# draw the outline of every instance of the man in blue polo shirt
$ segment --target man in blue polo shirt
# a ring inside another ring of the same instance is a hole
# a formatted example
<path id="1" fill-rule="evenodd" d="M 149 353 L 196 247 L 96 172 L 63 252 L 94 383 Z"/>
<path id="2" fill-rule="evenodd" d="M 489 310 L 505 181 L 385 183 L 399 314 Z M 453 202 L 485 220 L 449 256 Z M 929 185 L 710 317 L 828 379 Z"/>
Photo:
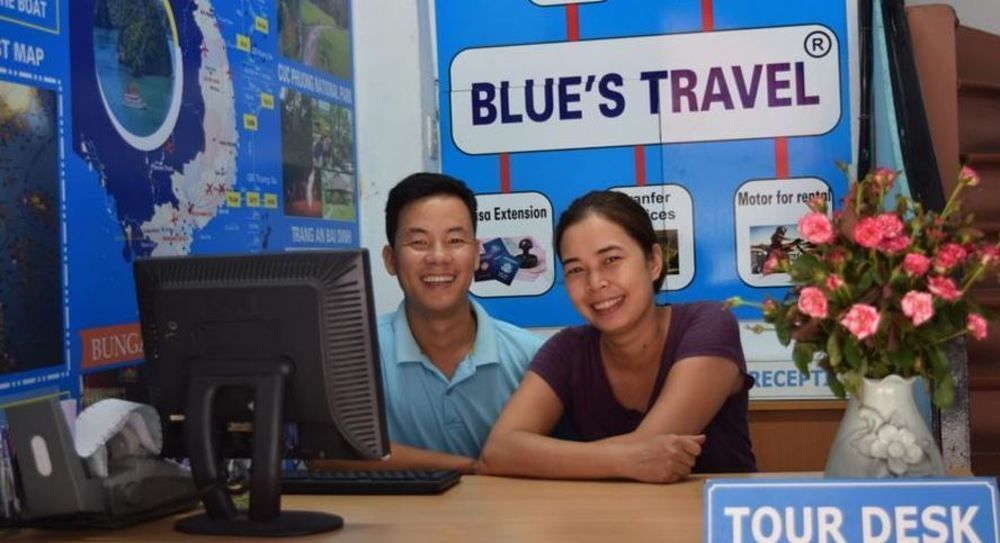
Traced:
<path id="1" fill-rule="evenodd" d="M 462 182 L 442 174 L 420 173 L 409 176 L 391 189 L 386 207 L 386 232 L 388 243 L 383 250 L 383 259 L 389 274 L 396 276 L 405 298 L 396 312 L 379 317 L 378 328 L 389 435 L 393 452 L 388 462 L 364 463 L 365 467 L 458 469 L 467 472 L 475 471 L 480 450 L 502 408 L 519 383 L 524 371 L 545 338 L 502 321 L 495 320 L 477 303 L 469 299 L 468 291 L 479 263 L 479 249 L 475 234 L 477 211 L 475 196 Z"/>

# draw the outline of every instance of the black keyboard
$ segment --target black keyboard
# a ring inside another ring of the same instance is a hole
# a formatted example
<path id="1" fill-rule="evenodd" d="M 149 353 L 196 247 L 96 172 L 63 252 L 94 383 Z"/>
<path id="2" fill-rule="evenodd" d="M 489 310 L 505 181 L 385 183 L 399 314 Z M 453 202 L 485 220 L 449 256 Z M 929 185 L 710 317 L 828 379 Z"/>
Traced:
<path id="1" fill-rule="evenodd" d="M 283 471 L 282 476 L 282 494 L 435 494 L 443 492 L 460 481 L 461 472 L 456 470 L 375 470 L 365 471 L 351 470 L 349 471 Z"/>

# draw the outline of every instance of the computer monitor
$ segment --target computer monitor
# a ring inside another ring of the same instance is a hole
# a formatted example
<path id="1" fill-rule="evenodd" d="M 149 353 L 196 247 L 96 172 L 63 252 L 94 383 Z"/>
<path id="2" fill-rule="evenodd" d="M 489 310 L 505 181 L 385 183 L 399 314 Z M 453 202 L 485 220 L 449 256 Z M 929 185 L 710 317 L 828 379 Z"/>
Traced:
<path id="1" fill-rule="evenodd" d="M 279 536 L 315 533 L 340 527 L 343 520 L 331 514 L 280 511 L 280 474 L 282 457 L 380 459 L 389 454 L 368 253 L 363 249 L 231 256 L 159 258 L 137 260 L 134 265 L 150 402 L 159 412 L 164 428 L 164 456 L 187 456 L 207 513 L 180 520 L 176 529 L 190 533 Z M 249 514 L 240 513 L 233 504 L 221 465 L 225 457 L 251 458 Z"/>

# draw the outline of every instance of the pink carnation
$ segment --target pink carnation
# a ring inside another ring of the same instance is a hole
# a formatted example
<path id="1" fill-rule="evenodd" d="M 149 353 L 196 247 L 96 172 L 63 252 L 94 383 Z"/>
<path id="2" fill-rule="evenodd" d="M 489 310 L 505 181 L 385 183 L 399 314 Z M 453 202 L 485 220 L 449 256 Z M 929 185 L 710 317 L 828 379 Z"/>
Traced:
<path id="1" fill-rule="evenodd" d="M 799 293 L 798 304 L 799 310 L 804 314 L 818 318 L 823 318 L 827 317 L 827 299 L 821 290 L 815 287 L 806 287 Z"/>
<path id="2" fill-rule="evenodd" d="M 890 213 L 884 213 L 876 217 L 875 220 L 881 233 L 883 238 L 892 238 L 902 234 L 904 225 L 897 215 Z"/>
<path id="3" fill-rule="evenodd" d="M 798 230 L 802 237 L 811 243 L 820 244 L 828 243 L 834 239 L 834 234 L 832 224 L 825 214 L 818 212 L 810 212 L 803 216 L 798 223 Z"/>
<path id="4" fill-rule="evenodd" d="M 930 267 L 930 259 L 922 254 L 916 253 L 908 253 L 904 259 L 903 263 L 903 267 L 907 274 L 913 277 L 919 277 L 924 275 Z"/>
<path id="5" fill-rule="evenodd" d="M 897 254 L 906 250 L 910 244 L 910 237 L 903 235 L 888 238 L 884 238 L 878 245 L 879 250 L 889 254 Z"/>
<path id="6" fill-rule="evenodd" d="M 832 292 L 840 288 L 846 284 L 838 275 L 834 274 L 829 274 L 826 279 L 825 285 L 828 291 Z"/>
<path id="7" fill-rule="evenodd" d="M 830 250 L 830 252 L 828 256 L 829 262 L 833 265 L 837 267 L 843 266 L 846 262 L 846 255 L 844 250 L 840 247 L 835 247 Z"/>
<path id="8" fill-rule="evenodd" d="M 873 173 L 873 179 L 878 186 L 886 190 L 890 189 L 896 176 L 896 172 L 890 168 L 878 167 Z"/>
<path id="9" fill-rule="evenodd" d="M 965 182 L 969 186 L 974 187 L 980 184 L 980 178 L 978 174 L 971 168 L 967 166 L 963 166 L 960 172 L 959 178 Z"/>
<path id="10" fill-rule="evenodd" d="M 954 301 L 960 298 L 962 294 L 957 288 L 953 281 L 949 278 L 937 276 L 932 276 L 928 278 L 928 289 L 935 295 L 947 301 Z"/>
<path id="11" fill-rule="evenodd" d="M 875 218 L 867 217 L 860 221 L 854 226 L 853 235 L 855 242 L 864 247 L 871 249 L 876 247 L 882 239 L 882 231 Z"/>
<path id="12" fill-rule="evenodd" d="M 989 246 L 984 246 L 979 253 L 979 258 L 983 266 L 988 266 L 1000 260 L 1000 248 L 991 245 Z"/>
<path id="13" fill-rule="evenodd" d="M 929 293 L 911 290 L 901 299 L 901 305 L 904 315 L 910 317 L 914 326 L 919 326 L 934 316 L 933 302 L 933 297 Z"/>
<path id="14" fill-rule="evenodd" d="M 844 317 L 840 320 L 840 324 L 849 330 L 858 340 L 862 340 L 876 333 L 879 325 L 881 316 L 876 308 L 870 305 L 857 303 L 853 305 Z"/>
<path id="15" fill-rule="evenodd" d="M 967 255 L 966 250 L 956 243 L 948 243 L 940 248 L 934 259 L 934 268 L 939 273 L 945 273 L 964 261 Z"/>
<path id="16" fill-rule="evenodd" d="M 970 313 L 967 317 L 967 329 L 973 337 L 978 340 L 984 340 L 987 336 L 987 322 L 981 315 L 974 313 Z"/>

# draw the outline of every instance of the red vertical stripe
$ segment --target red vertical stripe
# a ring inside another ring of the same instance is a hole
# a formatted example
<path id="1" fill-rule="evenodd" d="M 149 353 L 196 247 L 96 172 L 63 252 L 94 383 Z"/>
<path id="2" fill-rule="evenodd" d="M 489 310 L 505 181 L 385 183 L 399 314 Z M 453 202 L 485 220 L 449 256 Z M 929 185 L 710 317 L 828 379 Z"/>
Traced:
<path id="1" fill-rule="evenodd" d="M 575 41 L 579 40 L 579 18 L 578 5 L 569 3 L 566 7 L 566 25 L 567 41 Z M 508 152 L 499 154 L 500 162 L 500 172 L 501 192 L 506 193 L 510 192 L 510 160 Z"/>
<path id="2" fill-rule="evenodd" d="M 702 0 L 701 4 L 702 8 L 702 31 L 712 31 L 714 28 L 713 5 L 712 0 Z"/>
<path id="3" fill-rule="evenodd" d="M 646 184 L 646 173 L 644 149 L 643 145 L 636 145 L 634 149 L 635 177 L 635 184 L 638 186 L 642 186 Z"/>
<path id="4" fill-rule="evenodd" d="M 775 164 L 776 178 L 781 179 L 786 179 L 789 175 L 788 142 L 787 137 L 779 137 L 775 139 Z"/>
<path id="5" fill-rule="evenodd" d="M 570 41 L 575 41 L 579 40 L 579 20 L 578 5 L 574 4 L 568 4 L 566 7 L 566 18 L 567 40 Z"/>
<path id="6" fill-rule="evenodd" d="M 510 157 L 508 153 L 502 153 L 499 155 L 500 161 L 500 175 L 501 193 L 509 193 L 511 189 L 510 186 Z"/>

